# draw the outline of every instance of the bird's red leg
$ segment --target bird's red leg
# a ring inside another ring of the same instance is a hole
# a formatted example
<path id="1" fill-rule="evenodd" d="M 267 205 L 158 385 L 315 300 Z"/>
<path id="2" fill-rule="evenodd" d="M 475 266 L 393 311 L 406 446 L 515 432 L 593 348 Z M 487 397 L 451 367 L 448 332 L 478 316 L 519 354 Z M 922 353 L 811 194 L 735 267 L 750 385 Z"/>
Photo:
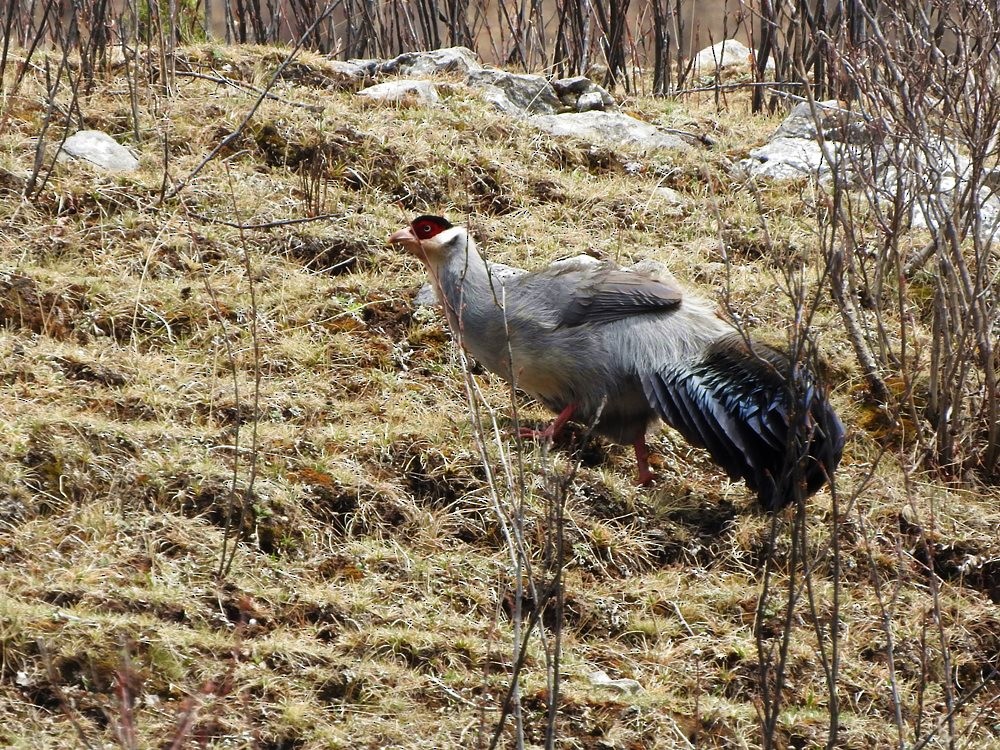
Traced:
<path id="1" fill-rule="evenodd" d="M 536 430 L 532 428 L 522 427 L 519 431 L 519 437 L 526 439 L 531 439 L 548 440 L 557 437 L 566 423 L 572 416 L 576 408 L 576 403 L 571 403 L 562 410 L 548 427 L 543 430 Z"/>
<path id="2" fill-rule="evenodd" d="M 649 484 L 656 476 L 650 471 L 648 462 L 649 452 L 646 444 L 645 435 L 642 435 L 633 442 L 638 468 L 637 485 L 644 485 Z"/>

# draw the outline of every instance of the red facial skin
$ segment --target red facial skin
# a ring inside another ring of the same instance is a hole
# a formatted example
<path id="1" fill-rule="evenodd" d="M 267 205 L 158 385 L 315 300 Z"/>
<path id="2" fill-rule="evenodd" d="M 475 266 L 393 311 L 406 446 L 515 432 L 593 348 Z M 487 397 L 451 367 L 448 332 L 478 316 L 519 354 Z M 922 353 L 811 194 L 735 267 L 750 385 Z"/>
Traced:
<path id="1" fill-rule="evenodd" d="M 437 235 L 446 229 L 451 225 L 441 221 L 436 217 L 422 216 L 414 220 L 411 225 L 411 229 L 414 235 L 420 240 L 425 240 Z"/>
<path id="2" fill-rule="evenodd" d="M 423 215 L 413 220 L 410 226 L 400 230 L 391 235 L 388 240 L 389 244 L 400 246 L 408 252 L 424 259 L 424 254 L 420 243 L 439 234 L 452 226 L 447 220 L 437 216 Z"/>

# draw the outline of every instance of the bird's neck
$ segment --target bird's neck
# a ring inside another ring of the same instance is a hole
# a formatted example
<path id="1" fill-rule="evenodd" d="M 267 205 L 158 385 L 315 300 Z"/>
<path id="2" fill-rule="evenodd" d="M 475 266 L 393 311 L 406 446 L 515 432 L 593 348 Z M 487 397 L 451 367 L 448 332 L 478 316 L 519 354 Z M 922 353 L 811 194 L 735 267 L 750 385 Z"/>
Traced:
<path id="1" fill-rule="evenodd" d="M 503 329 L 503 287 L 498 283 L 494 284 L 488 264 L 479 253 L 471 237 L 461 235 L 454 238 L 437 258 L 427 258 L 427 264 L 437 296 L 445 310 L 451 330 L 460 344 L 480 360 L 490 356 L 488 342 L 495 336 L 499 336 Z"/>

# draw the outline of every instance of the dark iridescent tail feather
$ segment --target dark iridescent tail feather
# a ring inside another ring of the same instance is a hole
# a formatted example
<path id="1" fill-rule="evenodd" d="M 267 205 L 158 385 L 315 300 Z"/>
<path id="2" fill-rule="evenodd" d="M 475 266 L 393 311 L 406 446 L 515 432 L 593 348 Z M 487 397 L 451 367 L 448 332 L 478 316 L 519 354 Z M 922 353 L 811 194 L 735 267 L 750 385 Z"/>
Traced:
<path id="1" fill-rule="evenodd" d="M 693 444 L 704 447 L 733 479 L 744 479 L 764 509 L 775 512 L 800 497 L 809 497 L 829 481 L 841 457 L 845 436 L 842 424 L 811 377 L 803 372 L 789 385 L 790 360 L 786 355 L 766 345 L 754 344 L 751 349 L 740 335 L 734 334 L 716 341 L 696 363 L 671 367 L 641 378 L 647 398 L 660 417 Z"/>

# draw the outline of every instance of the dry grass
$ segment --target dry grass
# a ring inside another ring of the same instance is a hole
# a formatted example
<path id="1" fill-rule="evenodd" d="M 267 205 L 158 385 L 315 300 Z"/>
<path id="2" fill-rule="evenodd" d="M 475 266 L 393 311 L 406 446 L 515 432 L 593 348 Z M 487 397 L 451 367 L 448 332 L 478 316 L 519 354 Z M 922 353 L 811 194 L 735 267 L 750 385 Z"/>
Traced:
<path id="1" fill-rule="evenodd" d="M 298 79 L 279 83 L 276 94 L 319 110 L 266 101 L 240 141 L 165 205 L 158 202 L 166 141 L 171 179 L 183 177 L 242 117 L 255 95 L 188 78 L 169 99 L 142 89 L 138 143 L 132 142 L 127 85 L 112 73 L 81 104 L 86 126 L 107 129 L 140 153 L 142 169 L 129 177 L 104 177 L 81 165 L 59 165 L 36 201 L 6 191 L 0 204 L 0 424 L 6 439 L 0 447 L 0 712 L 0 745 L 22 748 L 115 745 L 123 722 L 134 726 L 139 747 L 161 747 L 177 734 L 217 748 L 468 747 L 492 727 L 512 657 L 507 598 L 513 575 L 475 446 L 458 362 L 438 314 L 411 305 L 423 272 L 384 244 L 387 234 L 424 209 L 468 219 L 493 259 L 529 266 L 582 251 L 631 261 L 659 257 L 684 282 L 721 301 L 727 289 L 715 205 L 732 258 L 729 307 L 756 334 L 781 339 L 791 309 L 753 197 L 723 167 L 765 138 L 778 120 L 753 118 L 739 95 L 717 112 L 710 97 L 679 103 L 636 99 L 629 111 L 666 126 L 713 133 L 716 150 L 642 158 L 540 135 L 452 85 L 440 108 L 382 107 L 316 85 L 324 61 L 305 55 Z M 769 522 L 702 455 L 665 433 L 654 440 L 662 480 L 651 492 L 631 487 L 632 457 L 619 447 L 597 446 L 588 453 L 568 497 L 564 704 L 557 729 L 565 747 L 758 747 L 757 652 L 752 631 Z M 881 447 L 889 448 L 839 529 L 842 559 L 842 748 L 898 745 L 890 701 L 886 624 L 891 629 L 907 744 L 942 719 L 945 680 L 966 691 L 988 682 L 956 715 L 957 747 L 999 747 L 998 490 L 952 491 L 919 474 L 908 503 L 899 458 L 884 434 L 852 428 L 838 485 L 843 498 L 862 486 Z M 815 747 L 825 744 L 827 696 L 813 627 L 803 606 L 794 619 L 780 746 Z M 765 186 L 761 195 L 769 232 L 814 276 L 816 205 L 807 185 Z M 28 173 L 43 111 L 42 79 L 29 78 L 0 137 L 0 168 L 16 176 Z M 832 303 L 823 303 L 816 324 L 833 373 L 833 401 L 849 426 L 869 416 Z M 226 530 L 248 489 L 255 384 L 252 322 L 255 313 L 260 360 L 257 475 L 245 507 L 247 523 L 224 581 L 216 576 Z M 830 617 L 830 496 L 813 498 L 808 525 L 820 619 Z M 273 50 L 200 47 L 185 54 L 260 86 L 281 58 Z M 529 651 L 522 691 L 529 738 L 537 743 L 544 732 L 544 668 L 537 642 Z M 952 673 L 945 675 L 919 529 L 924 529 L 942 576 L 940 602 Z M 573 462 L 563 446 L 548 462 L 532 448 L 525 457 L 530 488 Z M 587 675 L 598 669 L 640 681 L 644 692 L 628 697 L 591 687 Z M 334 219 L 242 233 L 215 220 L 255 224 L 301 217 L 316 209 Z M 504 385 L 478 373 L 476 379 L 507 428 L 510 400 Z M 540 545 L 546 519 L 535 493 L 527 503 L 527 537 Z M 319 203 L 310 200 L 301 172 L 316 163 L 325 180 Z M 788 575 L 787 531 L 776 549 L 776 588 Z M 684 200 L 676 205 L 658 189 L 676 189 Z M 882 621 L 874 580 L 888 609 Z"/>

